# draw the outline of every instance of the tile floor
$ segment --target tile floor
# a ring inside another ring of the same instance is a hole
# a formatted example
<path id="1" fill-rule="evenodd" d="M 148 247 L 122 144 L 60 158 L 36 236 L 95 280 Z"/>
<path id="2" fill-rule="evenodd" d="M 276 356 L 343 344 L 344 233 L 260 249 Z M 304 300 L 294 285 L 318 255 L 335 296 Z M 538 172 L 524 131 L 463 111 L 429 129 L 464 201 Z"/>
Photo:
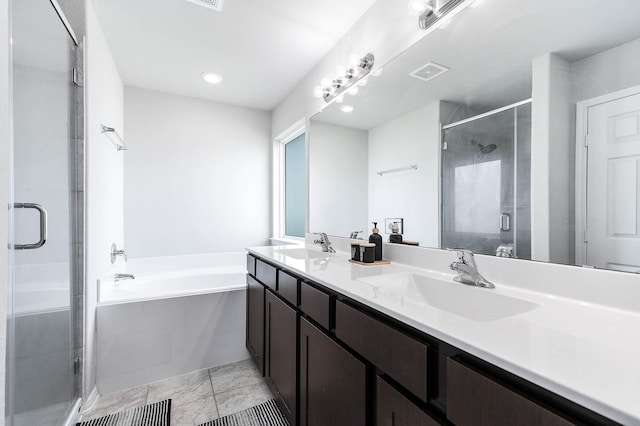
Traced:
<path id="1" fill-rule="evenodd" d="M 272 396 L 264 380 L 251 360 L 245 360 L 231 364 L 197 371 L 158 382 L 99 397 L 93 407 L 81 414 L 81 420 L 86 420 L 134 407 L 172 398 L 171 415 L 171 426 L 193 426 L 243 410 L 271 399 Z"/>

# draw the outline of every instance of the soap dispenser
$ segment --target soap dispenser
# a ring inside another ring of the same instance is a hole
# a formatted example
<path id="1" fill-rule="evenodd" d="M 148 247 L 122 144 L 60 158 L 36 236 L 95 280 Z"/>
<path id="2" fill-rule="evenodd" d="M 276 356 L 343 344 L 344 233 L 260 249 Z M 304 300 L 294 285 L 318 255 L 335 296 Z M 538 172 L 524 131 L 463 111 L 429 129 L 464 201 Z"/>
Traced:
<path id="1" fill-rule="evenodd" d="M 382 260 L 382 247 L 383 237 L 379 234 L 379 230 L 377 227 L 377 222 L 372 222 L 374 226 L 372 230 L 372 234 L 369 237 L 369 242 L 375 244 L 375 260 L 377 261 Z"/>
<path id="2" fill-rule="evenodd" d="M 392 243 L 402 243 L 403 239 L 402 234 L 399 233 L 399 227 L 397 222 L 393 222 L 391 226 L 391 230 L 392 232 L 389 236 L 389 242 Z"/>

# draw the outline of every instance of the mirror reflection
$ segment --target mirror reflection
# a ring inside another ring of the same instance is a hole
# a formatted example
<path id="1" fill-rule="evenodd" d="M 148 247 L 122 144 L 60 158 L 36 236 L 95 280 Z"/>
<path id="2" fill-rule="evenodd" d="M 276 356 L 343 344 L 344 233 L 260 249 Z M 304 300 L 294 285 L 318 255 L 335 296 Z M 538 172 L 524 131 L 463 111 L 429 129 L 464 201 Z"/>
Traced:
<path id="1" fill-rule="evenodd" d="M 385 241 L 398 225 L 404 241 L 428 247 L 465 247 L 477 253 L 636 272 L 640 270 L 640 49 L 640 1 L 616 0 L 604 4 L 591 0 L 483 0 L 466 9 L 384 66 L 376 65 L 355 96 L 347 95 L 342 103 L 333 102 L 311 120 L 309 128 L 309 231 L 347 237 L 357 230 L 364 239 L 371 232 L 371 222 L 377 222 Z"/>

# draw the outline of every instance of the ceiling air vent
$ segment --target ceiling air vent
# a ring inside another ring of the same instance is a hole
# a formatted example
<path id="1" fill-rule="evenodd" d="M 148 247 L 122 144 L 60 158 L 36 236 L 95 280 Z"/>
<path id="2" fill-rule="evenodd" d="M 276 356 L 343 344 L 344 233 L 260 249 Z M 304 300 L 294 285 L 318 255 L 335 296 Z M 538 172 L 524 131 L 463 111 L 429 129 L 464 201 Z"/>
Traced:
<path id="1" fill-rule="evenodd" d="M 410 76 L 424 81 L 428 81 L 433 79 L 449 71 L 449 68 L 442 66 L 432 62 L 430 62 L 425 65 L 421 67 L 409 74 Z"/>
<path id="2" fill-rule="evenodd" d="M 212 9 L 219 12 L 221 11 L 223 0 L 185 0 L 187 1 L 207 8 Z"/>

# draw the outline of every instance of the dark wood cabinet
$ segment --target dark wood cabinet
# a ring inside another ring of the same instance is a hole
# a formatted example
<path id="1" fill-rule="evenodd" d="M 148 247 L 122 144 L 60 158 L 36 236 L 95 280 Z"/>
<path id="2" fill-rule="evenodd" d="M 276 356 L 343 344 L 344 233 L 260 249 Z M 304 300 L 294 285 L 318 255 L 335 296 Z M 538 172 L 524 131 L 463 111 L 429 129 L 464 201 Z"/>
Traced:
<path id="1" fill-rule="evenodd" d="M 250 275 L 247 275 L 247 293 L 246 334 L 246 346 L 260 372 L 264 375 L 264 315 L 265 287 Z"/>
<path id="2" fill-rule="evenodd" d="M 277 288 L 277 269 L 273 266 L 257 258 L 256 263 L 256 271 L 255 276 L 261 283 L 275 291 Z"/>
<path id="3" fill-rule="evenodd" d="M 541 425 L 562 426 L 574 424 L 593 424 L 614 425 L 611 420 L 482 360 L 443 341 L 426 334 L 315 282 L 306 281 L 303 273 L 274 266 L 269 259 L 260 259 L 250 255 L 247 259 L 247 327 L 246 346 L 270 387 L 281 410 L 291 426 L 346 426 L 523 425 Z"/>
<path id="4" fill-rule="evenodd" d="M 428 372 L 429 352 L 426 344 L 414 338 L 351 306 L 339 301 L 336 305 L 336 317 L 335 332 L 337 337 L 414 394 L 426 403 L 428 396 Z"/>
<path id="5" fill-rule="evenodd" d="M 305 314 L 327 330 L 331 329 L 331 302 L 332 296 L 327 293 L 320 290 L 305 282 L 301 282 L 300 289 L 300 308 Z"/>
<path id="6" fill-rule="evenodd" d="M 277 291 L 280 296 L 286 300 L 292 305 L 298 307 L 298 280 L 296 277 L 289 274 L 283 271 L 279 270 L 278 273 L 278 287 Z"/>
<path id="7" fill-rule="evenodd" d="M 447 418 L 457 426 L 475 426 L 522 425 L 569 426 L 577 423 L 566 418 L 515 390 L 508 387 L 478 370 L 455 358 L 447 358 Z"/>
<path id="8" fill-rule="evenodd" d="M 297 360 L 298 312 L 269 291 L 267 291 L 265 305 L 265 376 L 280 408 L 291 426 L 296 425 L 297 403 Z"/>
<path id="9" fill-rule="evenodd" d="M 422 410 L 381 378 L 377 376 L 376 383 L 376 388 L 377 392 L 376 401 L 376 426 L 437 426 L 443 424 L 433 418 Z"/>
<path id="10" fill-rule="evenodd" d="M 305 319 L 300 318 L 300 426 L 364 426 L 366 422 L 366 366 L 329 337 Z"/>

